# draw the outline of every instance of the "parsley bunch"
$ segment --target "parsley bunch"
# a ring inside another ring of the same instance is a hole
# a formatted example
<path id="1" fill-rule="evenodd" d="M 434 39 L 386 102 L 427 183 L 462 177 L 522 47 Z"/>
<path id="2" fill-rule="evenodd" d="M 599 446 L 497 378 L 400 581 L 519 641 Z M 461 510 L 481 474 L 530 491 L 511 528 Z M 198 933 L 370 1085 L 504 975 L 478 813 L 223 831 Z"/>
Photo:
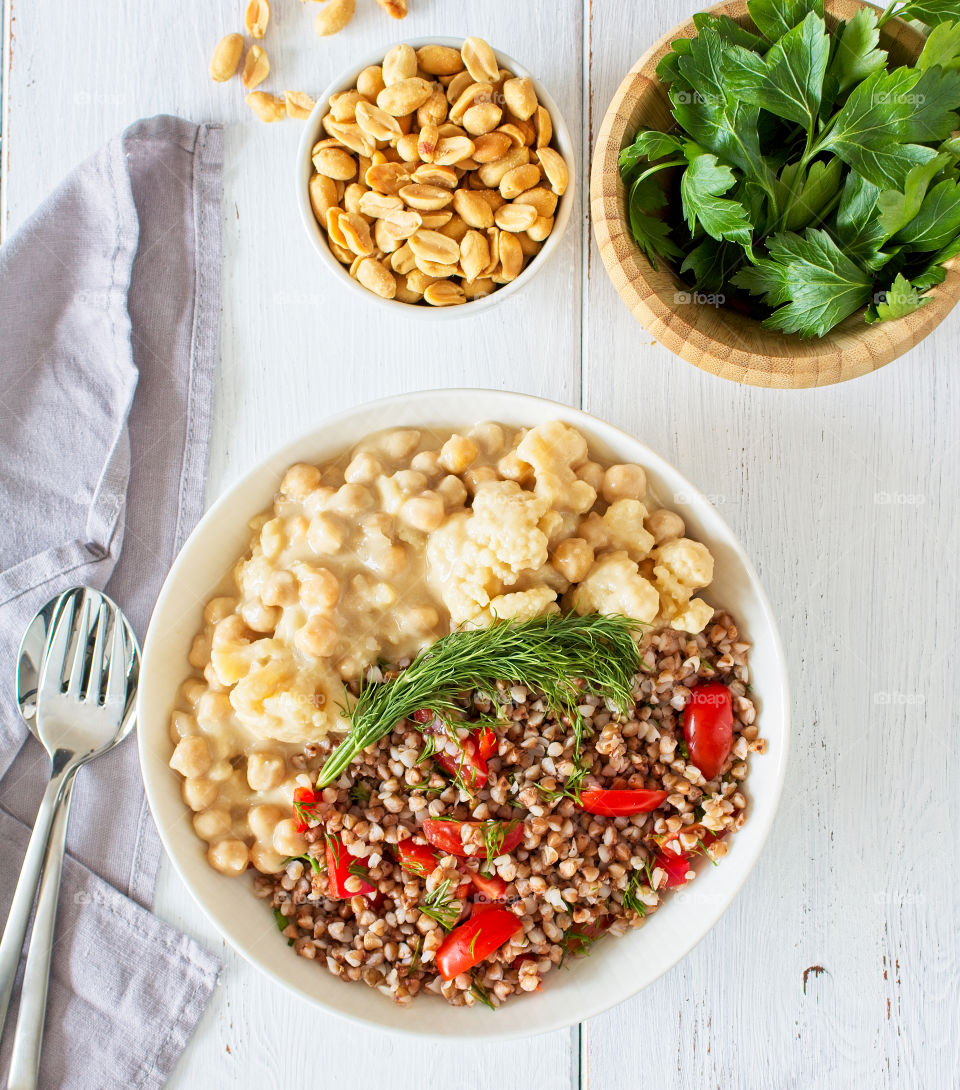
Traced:
<path id="1" fill-rule="evenodd" d="M 865 6 L 851 20 L 827 29 L 822 0 L 747 0 L 753 29 L 746 29 L 727 16 L 695 15 L 696 37 L 675 41 L 656 69 L 668 86 L 675 131 L 644 130 L 619 154 L 631 234 L 656 268 L 658 257 L 673 261 L 697 292 L 724 293 L 732 286 L 749 295 L 748 306 L 770 329 L 818 338 L 863 307 L 867 323 L 901 317 L 928 302 L 927 292 L 945 278 L 944 262 L 960 252 L 960 136 L 960 30 L 960 0 L 898 0 L 880 14 Z M 919 19 L 933 28 L 915 65 L 895 67 L 879 44 L 881 27 L 892 18 Z M 672 205 L 662 181 L 680 171 Z"/>

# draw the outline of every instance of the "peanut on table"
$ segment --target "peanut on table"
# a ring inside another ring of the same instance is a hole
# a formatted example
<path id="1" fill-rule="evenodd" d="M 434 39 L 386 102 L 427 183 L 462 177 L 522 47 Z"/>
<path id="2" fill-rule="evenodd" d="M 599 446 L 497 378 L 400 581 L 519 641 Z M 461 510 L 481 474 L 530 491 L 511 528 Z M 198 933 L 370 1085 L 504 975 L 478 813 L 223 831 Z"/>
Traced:
<path id="1" fill-rule="evenodd" d="M 327 136 L 315 143 L 309 191 L 312 208 L 335 256 L 365 288 L 386 299 L 444 307 L 487 295 L 520 275 L 551 233 L 558 201 L 568 186 L 568 165 L 552 144 L 553 126 L 549 111 L 539 103 L 531 80 L 500 68 L 492 48 L 480 38 L 468 38 L 459 51 L 445 45 L 394 46 L 382 61 L 361 71 L 355 87 L 331 97 L 323 125 Z"/>

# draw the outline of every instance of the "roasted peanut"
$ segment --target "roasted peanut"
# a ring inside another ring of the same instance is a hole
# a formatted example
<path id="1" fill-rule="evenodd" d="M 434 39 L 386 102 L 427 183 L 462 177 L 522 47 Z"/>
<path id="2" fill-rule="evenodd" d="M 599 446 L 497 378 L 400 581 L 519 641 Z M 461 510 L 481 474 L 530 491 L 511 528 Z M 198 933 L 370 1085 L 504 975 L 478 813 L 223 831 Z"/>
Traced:
<path id="1" fill-rule="evenodd" d="M 393 270 L 397 273 L 404 275 L 409 273 L 416 267 L 414 254 L 408 242 L 403 245 L 391 254 L 390 264 Z"/>
<path id="2" fill-rule="evenodd" d="M 454 190 L 459 180 L 457 173 L 452 167 L 435 165 L 431 163 L 424 163 L 414 171 L 412 177 L 413 181 L 419 184 L 439 186 L 447 189 Z"/>
<path id="3" fill-rule="evenodd" d="M 424 260 L 446 265 L 454 265 L 459 261 L 460 250 L 458 244 L 453 240 L 438 232 L 426 230 L 420 230 L 409 239 L 409 245 L 415 256 Z"/>
<path id="4" fill-rule="evenodd" d="M 459 125 L 463 119 L 467 110 L 478 104 L 491 102 L 493 91 L 491 84 L 487 83 L 470 83 L 462 92 L 449 109 L 449 118 L 452 123 Z"/>
<path id="5" fill-rule="evenodd" d="M 463 125 L 467 132 L 475 136 L 486 134 L 497 128 L 502 116 L 502 109 L 493 102 L 486 103 L 479 103 L 468 108 L 463 115 Z"/>
<path id="6" fill-rule="evenodd" d="M 253 39 L 261 39 L 265 36 L 270 16 L 270 6 L 268 0 L 250 0 L 247 6 L 245 14 L 245 24 L 247 32 Z"/>
<path id="7" fill-rule="evenodd" d="M 469 72 L 465 69 L 452 77 L 446 88 L 446 96 L 448 101 L 451 105 L 456 102 L 464 90 L 475 82 Z"/>
<path id="8" fill-rule="evenodd" d="M 476 230 L 468 230 L 460 243 L 460 264 L 467 281 L 472 281 L 478 278 L 487 267 L 490 260 L 490 254 L 488 241 L 485 235 Z"/>
<path id="9" fill-rule="evenodd" d="M 465 67 L 460 52 L 451 47 L 439 45 L 426 45 L 417 50 L 417 59 L 420 70 L 429 75 L 440 76 L 446 76 L 455 75 Z"/>
<path id="10" fill-rule="evenodd" d="M 470 228 L 485 229 L 493 226 L 494 220 L 493 211 L 488 203 L 474 191 L 459 189 L 454 193 L 453 204 L 455 211 Z"/>
<path id="11" fill-rule="evenodd" d="M 356 108 L 359 102 L 363 100 L 363 96 L 356 89 L 332 95 L 329 100 L 330 111 L 329 116 L 330 120 L 340 122 L 353 122 L 356 118 Z"/>
<path id="12" fill-rule="evenodd" d="M 537 211 L 539 217 L 553 217 L 558 201 L 557 195 L 550 190 L 542 186 L 536 186 L 525 191 L 523 195 L 523 203 L 532 205 Z"/>
<path id="13" fill-rule="evenodd" d="M 499 248 L 500 276 L 507 281 L 511 281 L 519 275 L 522 269 L 524 255 L 519 241 L 513 233 L 501 232 L 499 236 Z"/>
<path id="14" fill-rule="evenodd" d="M 402 19 L 407 15 L 408 9 L 407 0 L 377 0 L 378 4 L 387 14 L 396 19 Z"/>
<path id="15" fill-rule="evenodd" d="M 282 120 L 286 117 L 285 103 L 270 93 L 258 91 L 253 91 L 246 96 L 246 102 L 258 117 L 265 122 L 274 122 Z"/>
<path id="16" fill-rule="evenodd" d="M 529 161 L 529 154 L 526 148 L 513 148 L 506 155 L 495 161 L 481 165 L 477 170 L 477 176 L 484 186 L 497 189 L 503 176 L 509 171 L 519 166 L 526 165 Z"/>
<path id="17" fill-rule="evenodd" d="M 362 214 L 375 219 L 384 217 L 393 212 L 403 211 L 403 203 L 399 197 L 382 194 L 365 188 L 359 200 L 359 210 Z"/>
<path id="18" fill-rule="evenodd" d="M 343 145 L 360 156 L 370 157 L 376 149 L 375 140 L 370 136 L 355 122 L 344 122 L 330 121 L 325 117 L 324 124 L 328 132 Z"/>
<path id="19" fill-rule="evenodd" d="M 431 306 L 443 307 L 461 304 L 466 301 L 462 287 L 451 280 L 440 279 L 426 287 L 423 297 Z"/>
<path id="20" fill-rule="evenodd" d="M 372 257 L 366 257 L 360 263 L 357 270 L 357 279 L 364 287 L 385 299 L 392 299 L 396 293 L 396 281 L 392 273 Z"/>
<path id="21" fill-rule="evenodd" d="M 284 92 L 285 107 L 288 117 L 296 119 L 305 119 L 309 117 L 315 105 L 315 100 L 303 92 L 289 90 Z"/>
<path id="22" fill-rule="evenodd" d="M 462 60 L 466 68 L 475 81 L 494 83 L 499 80 L 499 65 L 492 49 L 486 41 L 477 37 L 470 37 L 464 41 L 461 51 Z"/>
<path id="23" fill-rule="evenodd" d="M 474 142 L 475 148 L 473 157 L 478 164 L 489 163 L 499 159 L 506 155 L 513 145 L 509 135 L 495 131 L 477 136 Z"/>
<path id="24" fill-rule="evenodd" d="M 378 141 L 389 141 L 393 139 L 398 139 L 402 135 L 399 124 L 395 118 L 378 107 L 365 101 L 359 101 L 356 107 L 356 121 L 359 127 L 369 136 Z"/>
<path id="25" fill-rule="evenodd" d="M 508 108 L 518 119 L 525 120 L 533 116 L 539 104 L 535 92 L 532 81 L 526 77 L 516 77 L 506 81 L 503 85 L 503 92 L 505 101 Z"/>
<path id="26" fill-rule="evenodd" d="M 568 168 L 562 156 L 552 148 L 545 147 L 537 150 L 537 155 L 552 189 L 558 196 L 562 196 L 568 185 Z"/>
<path id="27" fill-rule="evenodd" d="M 521 203 L 507 203 L 495 212 L 495 222 L 502 231 L 517 233 L 529 230 L 537 220 L 537 211 L 532 206 Z"/>
<path id="28" fill-rule="evenodd" d="M 357 92 L 368 100 L 375 100 L 379 92 L 383 90 L 385 85 L 383 77 L 382 66 L 378 65 L 372 65 L 362 70 L 357 79 Z"/>
<path id="29" fill-rule="evenodd" d="M 538 105 L 535 115 L 536 139 L 536 146 L 538 149 L 549 145 L 552 139 L 553 133 L 553 128 L 552 119 L 549 113 L 542 105 Z"/>
<path id="30" fill-rule="evenodd" d="M 386 54 L 382 63 L 382 73 L 384 82 L 387 87 L 391 86 L 403 80 L 416 76 L 418 68 L 417 55 L 411 46 L 401 43 L 391 48 Z"/>
<path id="31" fill-rule="evenodd" d="M 386 86 L 377 96 L 377 105 L 392 116 L 399 117 L 412 113 L 425 103 L 433 91 L 433 86 L 422 78 L 414 76 L 402 79 L 391 85 Z"/>
<path id="32" fill-rule="evenodd" d="M 323 148 L 313 158 L 314 166 L 317 172 L 333 179 L 345 181 L 354 177 L 357 173 L 357 164 L 355 159 L 347 152 L 339 148 Z"/>
<path id="33" fill-rule="evenodd" d="M 358 256 L 366 257 L 373 253 L 374 247 L 367 221 L 358 213 L 346 212 L 339 217 L 339 227 L 349 249 Z"/>
<path id="34" fill-rule="evenodd" d="M 421 129 L 417 141 L 417 153 L 422 160 L 427 163 L 432 163 L 440 137 L 438 129 L 435 124 L 428 124 Z"/>
<path id="35" fill-rule="evenodd" d="M 315 29 L 317 34 L 321 36 L 328 36 L 339 32 L 347 25 L 354 15 L 355 7 L 355 0 L 326 0 L 324 7 L 315 19 Z"/>
<path id="36" fill-rule="evenodd" d="M 241 80 L 245 89 L 252 90 L 261 84 L 268 77 L 270 70 L 269 59 L 265 51 L 261 46 L 254 44 L 249 49 L 244 60 L 241 76 Z"/>
<path id="37" fill-rule="evenodd" d="M 335 182 L 330 177 L 317 173 L 311 177 L 309 185 L 309 192 L 311 204 L 314 214 L 321 226 L 325 226 L 327 211 L 338 204 L 338 200 Z"/>
<path id="38" fill-rule="evenodd" d="M 533 225 L 527 230 L 527 234 L 531 240 L 538 242 L 542 242 L 551 234 L 554 224 L 554 218 L 538 216 Z"/>
<path id="39" fill-rule="evenodd" d="M 391 195 L 397 195 L 401 187 L 409 182 L 411 174 L 405 164 L 392 163 L 374 164 L 365 172 L 364 179 L 369 187 L 383 193 Z"/>
<path id="40" fill-rule="evenodd" d="M 500 180 L 499 189 L 501 195 L 506 200 L 512 200 L 527 190 L 537 186 L 541 178 L 539 167 L 532 164 L 526 164 L 507 171 Z"/>
<path id="41" fill-rule="evenodd" d="M 435 211 L 444 208 L 452 199 L 452 193 L 440 187 L 424 185 L 414 183 L 401 187 L 399 194 L 407 205 L 418 210 L 429 211 Z"/>
<path id="42" fill-rule="evenodd" d="M 237 32 L 227 35 L 220 40 L 215 49 L 209 67 L 209 74 L 214 81 L 224 82 L 230 79 L 235 73 L 240 62 L 243 50 L 243 36 Z"/>

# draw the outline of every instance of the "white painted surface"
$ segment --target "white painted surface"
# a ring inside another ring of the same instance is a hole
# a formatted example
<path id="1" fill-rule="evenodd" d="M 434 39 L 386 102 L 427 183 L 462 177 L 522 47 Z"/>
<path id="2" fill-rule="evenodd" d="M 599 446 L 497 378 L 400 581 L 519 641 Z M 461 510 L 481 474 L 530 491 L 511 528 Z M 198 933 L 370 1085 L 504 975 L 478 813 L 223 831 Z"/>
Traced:
<path id="1" fill-rule="evenodd" d="M 135 117 L 165 111 L 228 123 L 222 357 L 210 485 L 211 497 L 267 452 L 329 412 L 379 394 L 448 384 L 513 388 L 577 403 L 642 437 L 709 493 L 754 557 L 780 619 L 795 691 L 794 746 L 781 813 L 765 855 L 735 906 L 694 953 L 650 990 L 582 1028 L 497 1048 L 416 1046 L 364 1033 L 298 1006 L 224 948 L 168 871 L 157 890 L 160 913 L 224 956 L 224 979 L 170 1085 L 176 1087 L 390 1086 L 399 1090 L 440 1083 L 451 1090 L 670 1087 L 934 1087 L 954 1085 L 960 1065 L 960 975 L 953 899 L 960 884 L 952 827 L 960 761 L 952 670 L 957 640 L 960 398 L 953 348 L 960 328 L 954 315 L 917 350 L 875 375 L 841 387 L 792 394 L 741 388 L 702 374 L 656 345 L 620 304 L 602 269 L 582 207 L 550 267 L 488 319 L 430 324 L 382 318 L 330 282 L 302 235 L 290 189 L 298 124 L 265 127 L 248 116 L 238 84 L 212 85 L 205 73 L 217 37 L 240 26 L 241 3 L 102 0 L 95 6 L 56 0 L 15 0 L 9 98 L 9 226 L 13 229 L 71 166 Z M 367 0 L 343 35 L 321 41 L 311 31 L 316 5 L 278 0 L 266 44 L 277 76 L 266 86 L 317 91 L 365 50 L 411 35 L 479 33 L 537 71 L 588 148 L 619 79 L 651 41 L 698 7 L 694 0 L 484 0 L 412 0 L 409 19 L 395 24 Z M 524 1017 L 519 1001 L 497 1017 Z"/>

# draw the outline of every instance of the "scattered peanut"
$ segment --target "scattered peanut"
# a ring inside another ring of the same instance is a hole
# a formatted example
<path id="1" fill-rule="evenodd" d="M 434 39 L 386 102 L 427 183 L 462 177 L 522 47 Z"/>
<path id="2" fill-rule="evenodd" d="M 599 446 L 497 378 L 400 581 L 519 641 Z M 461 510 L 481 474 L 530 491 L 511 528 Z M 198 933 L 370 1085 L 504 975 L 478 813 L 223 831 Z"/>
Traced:
<path id="1" fill-rule="evenodd" d="M 269 59 L 265 50 L 260 46 L 255 44 L 250 47 L 244 60 L 241 76 L 242 84 L 247 90 L 252 90 L 261 84 L 268 77 L 270 70 Z"/>
<path id="2" fill-rule="evenodd" d="M 550 114 L 539 102 L 532 81 L 500 68 L 492 48 L 480 38 L 469 38 L 460 51 L 443 45 L 426 45 L 415 51 L 406 43 L 391 48 L 380 65 L 370 65 L 359 74 L 356 87 L 331 96 L 320 139 L 312 147 L 315 172 L 310 181 L 310 203 L 332 251 L 354 279 L 378 296 L 411 305 L 454 306 L 480 298 L 516 279 L 553 231 L 558 200 L 568 185 L 568 166 L 551 144 L 554 130 Z M 310 97 L 287 92 L 287 109 L 310 111 Z M 383 8 L 407 12 L 403 0 L 379 0 Z M 327 13 L 344 0 L 325 0 Z"/>
<path id="3" fill-rule="evenodd" d="M 284 95 L 286 108 L 288 117 L 302 120 L 309 117 L 315 105 L 315 100 L 303 92 L 287 90 Z"/>
<path id="4" fill-rule="evenodd" d="M 407 0 L 377 0 L 378 4 L 387 14 L 396 19 L 402 19 L 408 14 L 408 7 Z"/>
<path id="5" fill-rule="evenodd" d="M 255 39 L 261 39 L 265 36 L 270 16 L 270 6 L 268 0 L 250 0 L 247 6 L 245 16 L 245 26 L 248 34 Z"/>
<path id="6" fill-rule="evenodd" d="M 243 50 L 243 36 L 237 32 L 224 36 L 217 45 L 210 63 L 209 72 L 212 79 L 218 82 L 224 82 L 228 80 L 235 74 L 240 62 Z"/>
<path id="7" fill-rule="evenodd" d="M 267 92 L 253 91 L 246 96 L 247 103 L 261 121 L 268 122 L 274 122 L 282 120 L 286 117 L 286 107 L 282 100 Z"/>
<path id="8" fill-rule="evenodd" d="M 316 33 L 321 36 L 328 36 L 339 32 L 348 24 L 354 15 L 355 7 L 355 0 L 326 0 L 324 7 L 317 16 L 315 22 Z"/>

